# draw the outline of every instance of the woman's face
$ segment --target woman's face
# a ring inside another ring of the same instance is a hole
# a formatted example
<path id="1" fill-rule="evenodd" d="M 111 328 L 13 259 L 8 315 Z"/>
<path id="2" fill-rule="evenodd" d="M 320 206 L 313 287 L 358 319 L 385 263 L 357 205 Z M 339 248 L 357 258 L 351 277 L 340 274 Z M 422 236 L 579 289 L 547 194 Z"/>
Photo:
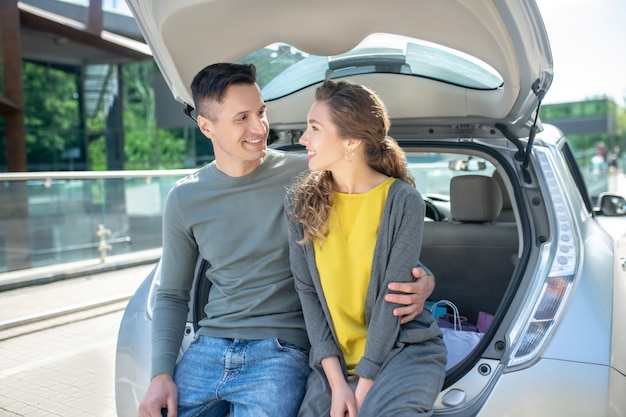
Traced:
<path id="1" fill-rule="evenodd" d="M 337 126 L 333 123 L 328 105 L 325 101 L 316 101 L 311 108 L 307 116 L 307 128 L 299 140 L 300 145 L 305 146 L 308 154 L 309 168 L 314 171 L 326 170 L 331 171 L 339 165 L 345 163 L 346 150 L 348 149 L 348 141 L 337 134 Z"/>

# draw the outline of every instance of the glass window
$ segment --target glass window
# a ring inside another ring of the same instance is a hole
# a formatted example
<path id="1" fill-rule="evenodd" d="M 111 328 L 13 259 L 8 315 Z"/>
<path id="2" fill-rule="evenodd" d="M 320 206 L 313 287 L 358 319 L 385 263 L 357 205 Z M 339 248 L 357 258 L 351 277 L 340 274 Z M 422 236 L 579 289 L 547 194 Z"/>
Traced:
<path id="1" fill-rule="evenodd" d="M 503 84 L 503 79 L 494 69 L 479 59 L 456 50 L 433 43 L 397 35 L 378 33 L 367 37 L 351 51 L 335 56 L 323 56 L 309 55 L 286 44 L 273 44 L 252 53 L 237 62 L 253 63 L 257 66 L 259 84 L 267 101 L 285 96 L 328 78 L 335 78 L 368 73 L 393 73 L 427 78 L 472 89 L 489 90 L 500 88 Z"/>
<path id="2" fill-rule="evenodd" d="M 475 175 L 492 176 L 495 169 L 494 165 L 485 159 L 470 155 L 437 153 L 407 152 L 407 165 L 409 170 L 415 179 L 417 189 L 424 195 L 430 195 L 449 196 L 450 181 L 453 177 L 463 175 Z"/>

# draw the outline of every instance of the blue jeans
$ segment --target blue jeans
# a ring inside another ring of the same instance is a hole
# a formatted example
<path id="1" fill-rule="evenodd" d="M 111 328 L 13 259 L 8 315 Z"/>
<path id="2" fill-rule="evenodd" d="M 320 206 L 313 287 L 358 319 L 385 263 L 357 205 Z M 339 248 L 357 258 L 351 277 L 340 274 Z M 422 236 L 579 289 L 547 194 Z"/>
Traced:
<path id="1" fill-rule="evenodd" d="M 303 397 L 306 381 L 310 371 L 307 351 L 303 349 L 276 339 L 253 340 L 235 339 L 225 339 L 206 336 L 200 336 L 190 346 L 175 369 L 174 380 L 179 390 L 178 409 L 179 417 L 224 416 L 230 411 L 231 417 L 280 417 L 296 416 Z"/>

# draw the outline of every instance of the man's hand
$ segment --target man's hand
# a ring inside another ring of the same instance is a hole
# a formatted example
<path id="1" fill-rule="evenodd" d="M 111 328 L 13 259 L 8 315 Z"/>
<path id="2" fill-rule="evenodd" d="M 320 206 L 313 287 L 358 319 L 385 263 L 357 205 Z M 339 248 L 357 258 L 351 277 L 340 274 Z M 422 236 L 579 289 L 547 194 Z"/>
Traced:
<path id="1" fill-rule="evenodd" d="M 152 379 L 148 389 L 144 398 L 140 404 L 138 412 L 138 417 L 162 417 L 161 409 L 167 409 L 167 417 L 177 417 L 178 391 L 171 375 L 167 374 L 159 374 Z"/>
<path id="2" fill-rule="evenodd" d="M 394 316 L 401 316 L 401 324 L 407 323 L 413 320 L 416 316 L 422 312 L 425 302 L 432 292 L 434 288 L 434 277 L 430 275 L 421 267 L 414 267 L 411 274 L 415 277 L 415 282 L 393 282 L 388 285 L 389 290 L 397 291 L 404 294 L 397 294 L 390 293 L 385 296 L 385 301 L 405 305 L 397 308 L 393 311 Z"/>

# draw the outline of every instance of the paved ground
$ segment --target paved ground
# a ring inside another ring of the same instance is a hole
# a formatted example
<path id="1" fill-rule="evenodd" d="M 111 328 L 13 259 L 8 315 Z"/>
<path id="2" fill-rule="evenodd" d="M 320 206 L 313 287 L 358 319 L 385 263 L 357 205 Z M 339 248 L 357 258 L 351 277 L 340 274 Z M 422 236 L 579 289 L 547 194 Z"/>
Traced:
<path id="1" fill-rule="evenodd" d="M 153 263 L 139 266 L 96 274 L 85 277 L 0 292 L 0 409 L 0 417 L 26 416 L 31 417 L 57 416 L 62 417 L 115 417 L 114 385 L 115 349 L 119 324 L 127 301 L 124 297 L 132 294 L 152 268 Z M 104 303 L 99 309 L 86 312 L 78 308 L 75 314 L 59 317 L 43 322 L 37 321 L 13 327 L 12 324 L 41 313 L 53 313 L 62 308 L 79 307 L 88 302 L 121 298 L 117 303 Z"/>
<path id="2" fill-rule="evenodd" d="M 29 334 L 17 338 L 1 341 L 0 347 L 0 415 L 4 417 L 116 417 L 114 388 L 115 348 L 117 331 L 122 315 L 121 310 L 116 313 L 100 316 L 87 320 L 77 320 L 70 324 Z"/>
<path id="3" fill-rule="evenodd" d="M 31 417 L 57 416 L 62 417 L 116 417 L 114 390 L 115 349 L 119 324 L 127 301 L 154 266 L 160 255 L 161 249 L 109 257 L 101 264 L 98 259 L 0 274 L 0 417 L 26 416 Z M 96 310 L 86 310 L 85 305 L 99 303 Z M 72 315 L 60 315 L 61 310 L 73 310 Z M 43 315 L 50 318 L 44 321 L 38 318 Z"/>

